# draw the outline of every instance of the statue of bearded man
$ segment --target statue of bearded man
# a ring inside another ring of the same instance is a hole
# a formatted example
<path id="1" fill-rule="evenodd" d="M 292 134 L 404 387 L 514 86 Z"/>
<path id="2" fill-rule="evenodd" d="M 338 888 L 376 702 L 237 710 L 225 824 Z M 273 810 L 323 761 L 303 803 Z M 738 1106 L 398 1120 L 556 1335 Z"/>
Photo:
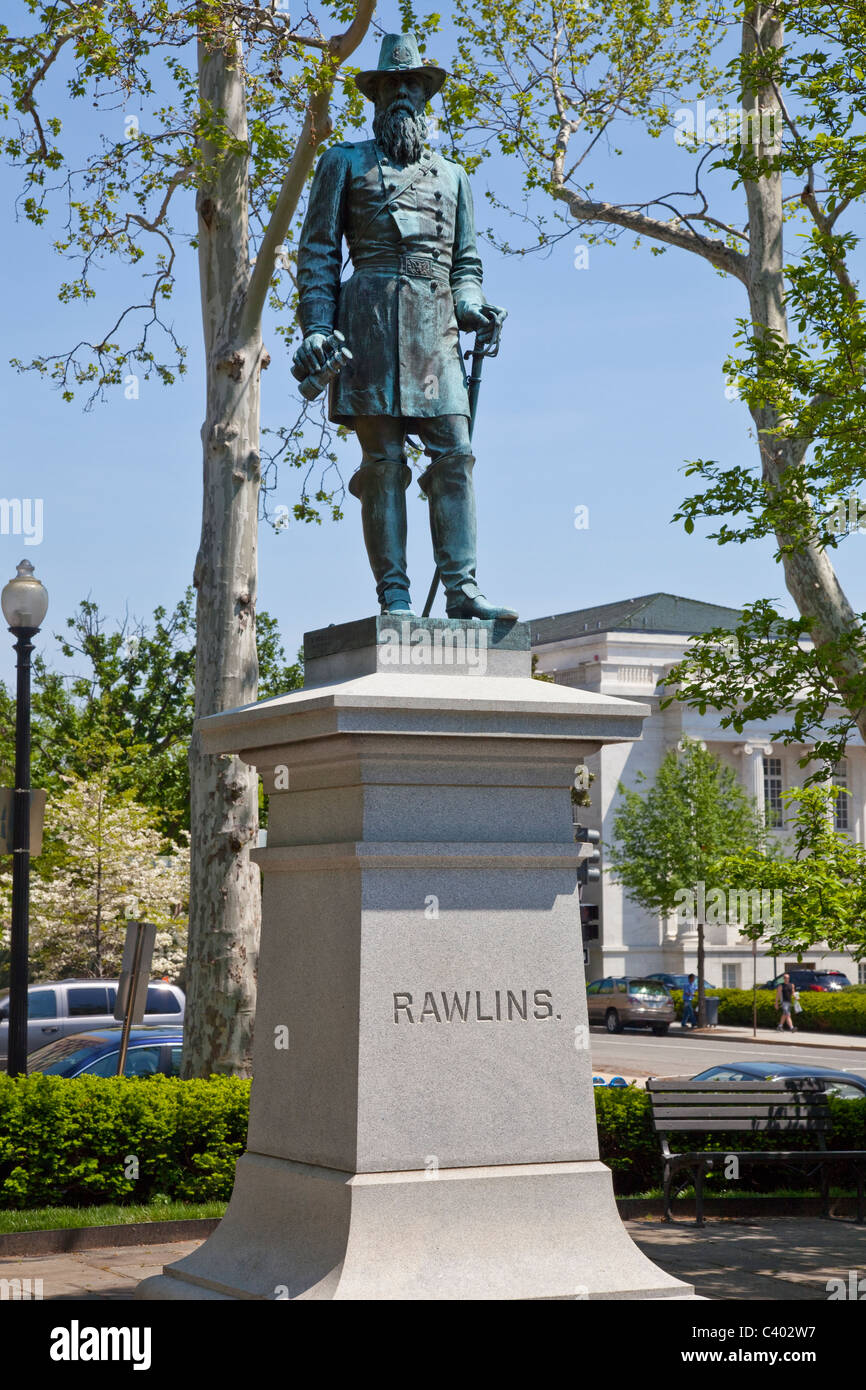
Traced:
<path id="1" fill-rule="evenodd" d="M 426 147 L 426 104 L 446 80 L 444 70 L 423 64 L 413 35 L 388 35 L 383 39 L 378 70 L 359 73 L 356 85 L 375 105 L 374 140 L 338 144 L 323 153 L 316 170 L 298 252 L 299 321 L 305 338 L 295 357 L 295 371 L 304 377 L 324 370 L 338 347 L 337 328 L 352 355 L 330 384 L 329 419 L 354 429 L 362 450 L 361 464 L 348 486 L 361 503 L 364 537 L 382 613 L 412 613 L 406 561 L 406 489 L 412 476 L 404 453 L 407 434 L 421 439 L 429 462 L 419 481 L 428 502 L 434 555 L 450 618 L 515 619 L 515 611 L 490 604 L 476 582 L 476 523 L 468 391 L 460 353 L 459 330 L 476 332 L 476 346 L 490 342 L 506 314 L 484 300 L 469 181 L 463 168 Z M 344 238 L 354 267 L 350 278 L 341 283 Z"/>

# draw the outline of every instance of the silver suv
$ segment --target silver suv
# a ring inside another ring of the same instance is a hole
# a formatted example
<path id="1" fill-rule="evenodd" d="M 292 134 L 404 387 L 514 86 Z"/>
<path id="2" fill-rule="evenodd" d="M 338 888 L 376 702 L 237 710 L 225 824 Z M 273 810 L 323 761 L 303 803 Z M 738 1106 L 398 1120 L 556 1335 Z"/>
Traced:
<path id="1" fill-rule="evenodd" d="M 47 982 L 31 986 L 28 991 L 28 1054 L 62 1037 L 115 1024 L 114 1013 L 118 980 L 68 979 L 59 982 Z M 163 981 L 152 981 L 148 987 L 144 1023 L 152 1025 L 180 1024 L 184 1018 L 185 996 L 178 986 Z M 5 1065 L 8 1047 L 8 1025 L 9 993 L 7 989 L 0 994 L 0 1064 Z"/>

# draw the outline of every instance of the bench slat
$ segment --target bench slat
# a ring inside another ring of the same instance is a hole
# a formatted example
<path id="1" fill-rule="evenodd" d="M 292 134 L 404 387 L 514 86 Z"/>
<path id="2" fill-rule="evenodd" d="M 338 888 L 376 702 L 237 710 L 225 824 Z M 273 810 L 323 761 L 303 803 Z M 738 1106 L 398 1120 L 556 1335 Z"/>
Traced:
<path id="1" fill-rule="evenodd" d="M 706 1130 L 713 1131 L 775 1131 L 780 1132 L 794 1130 L 817 1132 L 830 1131 L 830 1120 L 798 1119 L 793 1118 L 783 1119 L 757 1118 L 747 1119 L 715 1119 L 709 1121 L 691 1118 L 670 1120 L 665 1124 L 657 1124 L 657 1129 L 673 1132 Z"/>
<path id="2" fill-rule="evenodd" d="M 658 1120 L 692 1120 L 705 1119 L 711 1121 L 718 1119 L 766 1119 L 781 1118 L 802 1120 L 804 1124 L 812 1125 L 829 1117 L 823 1109 L 814 1110 L 810 1107 L 772 1103 L 753 1106 L 717 1105 L 713 1104 L 682 1106 L 656 1106 L 653 1117 Z"/>
<path id="3" fill-rule="evenodd" d="M 716 1105 L 737 1105 L 786 1102 L 809 1105 L 819 1109 L 826 1109 L 828 1102 L 827 1094 L 810 1092 L 802 1093 L 794 1093 L 790 1091 L 730 1092 L 716 1092 L 707 1090 L 700 1092 L 667 1091 L 652 1096 L 654 1111 L 661 1105 L 678 1104 L 694 1106 L 709 1103 Z"/>
<path id="4" fill-rule="evenodd" d="M 777 1162 L 791 1160 L 814 1162 L 838 1159 L 844 1161 L 853 1159 L 866 1162 L 866 1151 L 850 1150 L 785 1150 L 779 1149 L 757 1150 L 727 1149 L 721 1150 L 711 1150 L 672 1152 L 670 1158 L 676 1166 L 680 1166 L 678 1161 L 695 1162 L 708 1158 L 723 1158 L 733 1156 L 754 1162 L 769 1161 Z"/>

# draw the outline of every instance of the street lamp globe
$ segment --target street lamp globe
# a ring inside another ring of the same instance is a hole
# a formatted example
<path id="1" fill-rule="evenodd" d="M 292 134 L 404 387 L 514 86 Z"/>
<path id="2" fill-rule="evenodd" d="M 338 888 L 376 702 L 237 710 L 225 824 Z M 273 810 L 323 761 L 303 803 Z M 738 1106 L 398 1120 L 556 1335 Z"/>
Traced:
<path id="1" fill-rule="evenodd" d="M 16 576 L 5 585 L 0 596 L 0 604 L 3 614 L 10 629 L 24 629 L 37 630 L 41 625 L 48 610 L 48 593 L 41 581 L 35 577 L 33 565 L 27 560 L 23 560 L 18 564 Z"/>

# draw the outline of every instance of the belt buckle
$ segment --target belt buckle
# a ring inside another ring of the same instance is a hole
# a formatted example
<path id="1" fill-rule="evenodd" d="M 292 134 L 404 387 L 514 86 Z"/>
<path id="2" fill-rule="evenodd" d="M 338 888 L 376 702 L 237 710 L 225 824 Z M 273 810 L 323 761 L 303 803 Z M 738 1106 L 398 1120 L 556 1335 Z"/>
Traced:
<path id="1" fill-rule="evenodd" d="M 404 257 L 403 272 L 410 275 L 429 276 L 432 272 L 432 266 L 429 258 L 409 255 Z"/>

